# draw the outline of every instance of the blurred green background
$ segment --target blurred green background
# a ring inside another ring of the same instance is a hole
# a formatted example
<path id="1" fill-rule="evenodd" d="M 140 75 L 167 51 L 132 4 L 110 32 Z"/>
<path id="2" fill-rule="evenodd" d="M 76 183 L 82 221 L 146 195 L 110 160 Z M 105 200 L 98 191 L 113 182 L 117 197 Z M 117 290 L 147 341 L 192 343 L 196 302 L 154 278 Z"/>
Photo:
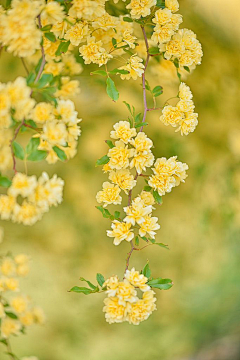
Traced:
<path id="1" fill-rule="evenodd" d="M 240 241 L 240 97 L 239 48 L 240 32 L 238 16 L 240 5 L 238 0 L 228 2 L 221 0 L 208 1 L 182 0 L 180 4 L 180 12 L 184 17 L 183 27 L 193 30 L 203 45 L 204 55 L 203 62 L 186 81 L 193 91 L 196 110 L 199 114 L 199 124 L 195 132 L 184 138 L 172 128 L 165 127 L 159 120 L 160 113 L 154 112 L 149 113 L 147 133 L 154 141 L 154 153 L 156 157 L 178 155 L 179 160 L 190 165 L 186 182 L 164 197 L 163 205 L 155 211 L 161 226 L 156 240 L 169 245 L 170 250 L 152 247 L 133 255 L 130 265 L 141 269 L 148 258 L 154 275 L 173 279 L 174 287 L 168 291 L 157 292 L 157 311 L 146 321 L 138 326 L 123 324 L 107 325 L 102 312 L 104 294 L 88 296 L 67 293 L 68 289 L 81 283 L 77 280 L 82 276 L 94 282 L 97 271 L 108 276 L 123 273 L 126 254 L 130 247 L 126 242 L 115 248 L 111 239 L 105 235 L 111 224 L 95 208 L 95 195 L 107 178 L 95 164 L 96 160 L 107 152 L 106 140 L 114 123 L 127 118 L 127 110 L 121 101 L 126 100 L 142 112 L 142 98 L 140 82 L 119 82 L 120 99 L 116 105 L 107 97 L 101 81 L 88 75 L 89 67 L 80 77 L 82 93 L 75 99 L 79 115 L 83 120 L 78 155 L 68 163 L 50 166 L 45 163 L 29 166 L 29 173 L 40 173 L 46 169 L 50 174 L 57 173 L 65 180 L 64 203 L 44 216 L 43 220 L 32 227 L 26 227 L 2 221 L 5 232 L 4 242 L 0 245 L 1 251 L 24 252 L 31 256 L 31 271 L 27 279 L 22 279 L 22 289 L 38 304 L 42 306 L 47 316 L 46 326 L 29 328 L 27 335 L 12 339 L 13 348 L 19 356 L 36 355 L 41 360 L 151 360 L 240 360 L 240 354 Z M 177 80 L 168 79 L 168 74 L 156 63 L 149 72 L 147 78 L 153 86 L 164 85 L 164 93 L 161 102 L 177 92 Z M 25 72 L 20 61 L 3 53 L 0 59 L 0 80 L 6 82 Z M 3 345 L 0 349 L 0 359 L 5 360 L 4 350 Z"/>

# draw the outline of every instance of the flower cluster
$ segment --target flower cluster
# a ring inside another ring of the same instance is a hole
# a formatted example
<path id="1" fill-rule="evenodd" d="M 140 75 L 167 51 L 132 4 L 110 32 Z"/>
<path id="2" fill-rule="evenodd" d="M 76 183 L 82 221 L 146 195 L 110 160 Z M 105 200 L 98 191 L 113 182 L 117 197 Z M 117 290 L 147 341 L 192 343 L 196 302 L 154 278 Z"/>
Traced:
<path id="1" fill-rule="evenodd" d="M 198 123 L 198 114 L 193 112 L 195 107 L 192 99 L 193 95 L 190 89 L 186 84 L 182 82 L 179 87 L 179 95 L 178 93 L 179 100 L 175 107 L 170 105 L 164 107 L 160 119 L 166 126 L 170 125 L 174 127 L 177 127 L 176 131 L 181 131 L 181 135 L 188 135 L 189 133 L 194 131 Z"/>
<path id="2" fill-rule="evenodd" d="M 31 176 L 28 176 L 22 173 L 17 173 L 14 177 L 6 195 L 0 195 L 0 215 L 2 220 L 7 220 L 11 219 L 12 221 L 26 225 L 32 225 L 42 218 L 43 214 L 47 212 L 51 206 L 56 206 L 62 202 L 62 197 L 64 181 L 55 175 L 50 180 L 48 175 L 44 171 L 38 180 L 35 175 Z M 20 196 L 23 200 L 22 203 L 17 202 Z"/>
<path id="3" fill-rule="evenodd" d="M 25 277 L 29 271 L 29 257 L 24 254 L 19 254 L 14 257 L 10 255 L 2 256 L 0 262 L 0 320 L 1 318 L 0 337 L 1 341 L 9 339 L 12 335 L 16 336 L 25 331 L 26 328 L 34 324 L 43 324 L 45 321 L 45 316 L 41 308 L 34 306 L 29 296 L 20 293 L 18 277 Z"/>
<path id="4" fill-rule="evenodd" d="M 126 321 L 131 324 L 138 325 L 149 317 L 156 308 L 155 301 L 156 303 L 155 293 L 147 283 L 149 279 L 142 274 L 141 274 L 133 268 L 131 270 L 127 270 L 124 276 L 124 280 L 120 282 L 117 276 L 110 277 L 103 285 L 107 289 L 106 292 L 108 296 L 104 301 L 105 306 L 104 306 L 103 310 L 105 314 L 106 321 L 111 324 L 114 323 L 118 323 Z M 142 298 L 138 298 L 137 289 L 143 292 Z"/>

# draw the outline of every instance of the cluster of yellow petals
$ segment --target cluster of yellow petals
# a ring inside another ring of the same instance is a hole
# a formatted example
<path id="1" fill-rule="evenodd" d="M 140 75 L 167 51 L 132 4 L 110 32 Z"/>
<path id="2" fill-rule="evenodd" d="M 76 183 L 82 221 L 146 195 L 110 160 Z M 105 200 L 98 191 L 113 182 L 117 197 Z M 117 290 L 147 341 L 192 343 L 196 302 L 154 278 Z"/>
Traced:
<path id="1" fill-rule="evenodd" d="M 0 320 L 1 318 L 0 335 L 0 339 L 7 339 L 12 335 L 19 335 L 25 328 L 34 324 L 43 324 L 45 320 L 45 316 L 41 308 L 33 306 L 31 299 L 27 296 L 23 295 L 19 293 L 19 284 L 18 277 L 23 277 L 27 275 L 29 271 L 29 257 L 24 254 L 19 254 L 14 257 L 9 255 L 1 257 L 0 266 Z"/>
<path id="2" fill-rule="evenodd" d="M 107 289 L 106 292 L 108 296 L 104 301 L 104 309 L 106 321 L 111 324 L 113 323 L 128 322 L 131 324 L 138 325 L 143 321 L 147 319 L 156 308 L 155 302 L 156 302 L 155 294 L 147 284 L 148 278 L 141 274 L 133 268 L 131 270 L 127 270 L 124 276 L 124 280 L 120 282 L 117 276 L 109 278 L 103 285 Z M 143 294 L 142 298 L 138 297 L 136 289 L 139 289 Z"/>

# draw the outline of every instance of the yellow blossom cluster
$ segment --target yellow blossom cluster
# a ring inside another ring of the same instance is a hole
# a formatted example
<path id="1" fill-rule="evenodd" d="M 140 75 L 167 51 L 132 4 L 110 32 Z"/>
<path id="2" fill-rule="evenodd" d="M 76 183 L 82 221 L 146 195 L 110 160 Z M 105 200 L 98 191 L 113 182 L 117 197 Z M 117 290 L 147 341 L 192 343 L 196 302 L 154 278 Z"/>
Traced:
<path id="1" fill-rule="evenodd" d="M 19 277 L 25 277 L 29 271 L 29 257 L 24 254 L 19 254 L 14 257 L 10 255 L 2 256 L 0 262 L 0 317 L 1 321 L 0 332 L 0 340 L 9 339 L 10 336 L 14 335 L 14 336 L 18 335 L 28 327 L 34 324 L 43 324 L 45 321 L 45 316 L 42 309 L 33 305 L 30 297 L 19 293 Z"/>
<path id="2" fill-rule="evenodd" d="M 41 175 L 38 180 L 35 175 L 31 176 L 28 176 L 22 173 L 18 173 L 13 177 L 11 186 L 8 189 L 6 195 L 0 195 L 0 215 L 2 220 L 11 220 L 14 222 L 21 223 L 25 225 L 32 225 L 42 218 L 43 214 L 47 212 L 51 206 L 56 206 L 62 202 L 62 198 L 64 181 L 55 175 L 50 179 L 46 172 Z M 18 202 L 19 197 L 21 197 L 22 203 Z"/>
<path id="3" fill-rule="evenodd" d="M 175 156 L 168 159 L 163 157 L 156 160 L 153 168 L 152 168 L 154 175 L 151 176 L 148 181 L 149 186 L 153 188 L 161 196 L 165 195 L 165 193 L 171 192 L 172 188 L 178 186 L 181 182 L 185 182 L 187 176 L 186 171 L 188 169 L 188 165 L 184 163 L 177 161 L 177 157 Z"/>
<path id="4" fill-rule="evenodd" d="M 11 150 L 9 146 L 10 140 L 12 139 L 13 133 L 11 129 L 3 129 L 1 130 L 0 131 L 0 170 L 1 172 L 7 170 L 12 167 L 12 157 Z"/>
<path id="5" fill-rule="evenodd" d="M 175 107 L 170 105 L 165 106 L 159 119 L 166 125 L 170 125 L 174 127 L 177 127 L 176 131 L 181 131 L 181 135 L 188 135 L 189 133 L 194 131 L 198 123 L 198 114 L 193 112 L 195 107 L 192 99 L 193 95 L 190 89 L 186 84 L 182 82 L 179 87 L 179 95 L 178 93 L 179 100 Z"/>
<path id="6" fill-rule="evenodd" d="M 115 323 L 119 323 L 127 321 L 131 324 L 138 325 L 149 317 L 156 308 L 155 301 L 156 303 L 155 293 L 147 283 L 148 278 L 141 274 L 133 268 L 130 270 L 126 270 L 123 281 L 120 281 L 117 276 L 110 277 L 102 286 L 106 287 L 106 292 L 108 296 L 104 301 L 104 309 L 106 321 L 110 324 Z M 137 288 L 143 293 L 142 298 L 139 298 L 137 292 Z"/>

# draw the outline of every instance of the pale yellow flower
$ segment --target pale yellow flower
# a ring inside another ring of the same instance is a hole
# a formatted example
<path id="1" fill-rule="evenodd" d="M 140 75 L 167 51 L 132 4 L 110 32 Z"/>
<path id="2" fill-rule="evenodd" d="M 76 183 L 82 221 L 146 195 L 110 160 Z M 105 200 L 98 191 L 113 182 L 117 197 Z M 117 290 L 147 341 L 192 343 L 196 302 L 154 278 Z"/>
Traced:
<path id="1" fill-rule="evenodd" d="M 165 4 L 166 8 L 167 8 L 173 12 L 177 12 L 179 9 L 179 5 L 178 0 L 165 0 Z"/>
<path id="2" fill-rule="evenodd" d="M 33 324 L 34 320 L 33 313 L 30 311 L 26 311 L 25 313 L 20 315 L 19 318 L 19 319 L 22 324 L 22 325 L 27 326 L 31 326 Z"/>
<path id="3" fill-rule="evenodd" d="M 118 139 L 122 141 L 126 144 L 131 140 L 131 138 L 137 135 L 136 129 L 130 127 L 130 123 L 127 121 L 120 121 L 113 126 L 114 130 L 115 131 L 111 131 L 110 136 L 114 139 Z"/>
<path id="4" fill-rule="evenodd" d="M 141 224 L 145 221 L 145 217 L 152 212 L 152 206 L 146 206 L 140 197 L 138 197 L 133 200 L 131 205 L 127 207 L 124 208 L 124 210 L 127 216 L 125 217 L 124 221 L 133 225 L 134 227 L 135 223 L 136 223 L 140 225 Z"/>
<path id="5" fill-rule="evenodd" d="M 4 339 L 9 338 L 10 335 L 18 335 L 21 329 L 21 325 L 19 321 L 12 319 L 8 317 L 7 317 L 3 319 L 2 318 L 1 327 L 1 334 Z"/>
<path id="6" fill-rule="evenodd" d="M 80 23 L 77 23 L 69 29 L 66 33 L 64 37 L 66 40 L 70 40 L 71 44 L 75 46 L 78 46 L 81 42 L 85 41 L 85 39 L 87 36 L 89 32 L 89 29 L 87 24 L 78 22 Z"/>
<path id="7" fill-rule="evenodd" d="M 154 157 L 151 151 L 141 151 L 139 152 L 135 151 L 134 154 L 134 156 L 130 164 L 130 166 L 131 170 L 134 166 L 135 167 L 138 174 L 140 174 L 144 171 L 146 171 L 146 168 L 152 166 L 154 161 Z"/>
<path id="8" fill-rule="evenodd" d="M 147 284 L 148 278 L 144 276 L 145 275 L 139 273 L 139 271 L 136 271 L 135 268 L 130 269 L 132 270 L 126 270 L 125 277 L 133 286 L 138 288 L 142 291 L 144 292 L 150 290 L 150 286 L 148 285 Z"/>
<path id="9" fill-rule="evenodd" d="M 144 190 L 140 193 L 139 197 L 140 195 L 140 197 L 143 201 L 146 206 L 150 205 L 154 205 L 155 204 L 155 200 L 151 192 L 147 191 L 144 191 Z"/>
<path id="10" fill-rule="evenodd" d="M 150 237 L 150 238 L 155 239 L 156 232 L 154 231 L 160 229 L 160 225 L 156 222 L 158 222 L 158 218 L 156 217 L 152 217 L 149 215 L 148 214 L 145 218 L 144 222 L 140 224 L 139 235 L 142 237 L 146 236 L 147 233 Z"/>
<path id="11" fill-rule="evenodd" d="M 116 184 L 126 193 L 130 190 L 135 186 L 136 186 L 136 180 L 134 180 L 134 176 L 132 175 L 128 169 L 120 169 L 122 170 L 110 171 L 109 176 L 109 180 L 110 180 L 115 184 Z"/>
<path id="12" fill-rule="evenodd" d="M 0 268 L 1 273 L 6 276 L 11 276 L 16 274 L 16 265 L 13 259 L 9 257 L 5 257 L 3 260 L 1 265 Z"/>
<path id="13" fill-rule="evenodd" d="M 0 198 L 0 211 L 1 219 L 4 220 L 9 220 L 11 217 L 13 210 L 15 206 L 16 202 L 15 198 L 12 196 L 5 195 L 1 195 Z"/>
<path id="14" fill-rule="evenodd" d="M 118 221 L 119 220 L 114 220 L 112 223 L 111 228 L 112 226 L 112 230 L 107 230 L 107 236 L 115 238 L 114 239 L 114 245 L 118 245 L 124 240 L 128 241 L 129 242 L 134 238 L 134 234 L 131 229 L 131 224 Z"/>
<path id="15" fill-rule="evenodd" d="M 148 138 L 144 132 L 139 132 L 135 138 L 130 141 L 131 145 L 133 145 L 136 150 L 136 151 L 140 152 L 141 151 L 149 151 L 153 145 L 153 144 L 152 140 Z"/>
<path id="16" fill-rule="evenodd" d="M 24 200 L 22 204 L 21 205 L 17 204 L 15 206 L 13 214 L 12 219 L 14 222 L 21 223 L 25 225 L 32 225 L 42 218 L 42 213 L 40 209 L 36 205 Z"/>
<path id="17" fill-rule="evenodd" d="M 182 111 L 179 108 L 171 106 L 172 105 L 169 105 L 165 106 L 160 117 L 160 121 L 165 125 L 167 126 L 170 125 L 174 127 L 176 127 L 181 121 L 184 117 L 184 115 Z"/>
<path id="18" fill-rule="evenodd" d="M 74 55 L 72 54 L 69 55 L 67 55 L 63 56 L 62 61 L 63 62 L 59 64 L 62 64 L 64 68 L 63 67 L 63 72 L 68 74 L 71 75 L 76 75 L 80 74 L 83 70 L 83 68 L 81 64 L 77 62 Z"/>
<path id="19" fill-rule="evenodd" d="M 2 303 L 0 303 L 0 319 L 4 318 L 6 315 L 5 314 L 4 307 Z"/>
<path id="20" fill-rule="evenodd" d="M 22 173 L 17 173 L 12 180 L 12 183 L 8 191 L 9 195 L 16 197 L 19 195 L 23 196 L 21 197 L 26 197 L 33 193 L 37 185 L 37 179 L 35 175 L 31 176 L 28 176 Z"/>
<path id="21" fill-rule="evenodd" d="M 133 150 L 128 148 L 124 143 L 123 141 L 116 141 L 115 145 L 116 146 L 110 149 L 109 148 L 108 154 L 107 154 L 110 159 L 109 163 L 109 167 L 112 169 L 118 169 L 116 170 L 125 169 L 129 166 L 129 160 L 133 155 Z"/>
<path id="22" fill-rule="evenodd" d="M 65 15 L 63 6 L 61 6 L 58 2 L 54 1 L 50 1 L 52 2 L 48 2 L 44 8 L 41 14 L 42 20 L 46 22 L 48 24 L 54 24 L 62 21 Z"/>
<path id="23" fill-rule="evenodd" d="M 52 104 L 43 102 L 39 102 L 34 108 L 31 113 L 31 119 L 38 123 L 42 124 L 48 121 L 54 120 L 54 117 L 53 112 L 54 108 Z"/>
<path id="24" fill-rule="evenodd" d="M 104 182 L 103 185 L 103 190 L 98 192 L 96 196 L 97 202 L 99 203 L 103 203 L 103 207 L 105 207 L 110 204 L 115 204 L 113 205 L 121 204 L 122 198 L 120 195 L 121 190 L 116 184 L 116 186 L 108 182 Z"/>
<path id="25" fill-rule="evenodd" d="M 19 283 L 17 279 L 13 278 L 7 278 L 6 280 L 5 278 L 5 283 L 7 290 L 14 291 L 19 291 Z"/>
<path id="26" fill-rule="evenodd" d="M 27 298 L 23 296 L 19 296 L 14 298 L 10 301 L 11 308 L 12 307 L 16 313 L 21 314 L 25 312 L 27 310 L 28 304 L 29 303 Z"/>
<path id="27" fill-rule="evenodd" d="M 116 293 L 117 298 L 120 305 L 125 305 L 126 307 L 126 302 L 134 303 L 137 299 L 137 292 L 134 287 L 134 286 L 130 284 L 130 282 L 126 279 L 122 280 L 124 281 L 118 283 L 118 287 Z"/>
<path id="28" fill-rule="evenodd" d="M 59 120 L 53 120 L 45 123 L 43 127 L 43 132 L 40 137 L 44 140 L 48 141 L 52 146 L 58 145 L 65 146 L 67 142 L 67 132 L 66 125 L 62 122 L 57 121 Z"/>
<path id="29" fill-rule="evenodd" d="M 179 87 L 179 98 L 182 100 L 188 101 L 193 99 L 192 98 L 193 96 L 189 86 L 188 86 L 183 82 L 182 81 Z"/>
<path id="30" fill-rule="evenodd" d="M 133 55 L 128 59 L 127 64 L 119 68 L 120 69 L 125 70 L 129 72 L 128 74 L 121 74 L 120 76 L 123 81 L 125 79 L 128 80 L 132 78 L 133 80 L 137 80 L 138 77 L 141 77 L 144 72 L 145 67 L 143 63 L 143 60 L 135 54 L 136 55 Z"/>
<path id="31" fill-rule="evenodd" d="M 131 0 L 130 4 L 126 6 L 126 8 L 131 10 L 130 13 L 132 18 L 137 19 L 138 19 L 141 17 L 145 17 L 149 15 L 150 15 L 151 9 L 154 5 L 156 5 L 157 0 Z"/>
<path id="32" fill-rule="evenodd" d="M 56 62 L 52 60 L 49 60 L 46 64 L 44 68 L 44 73 L 48 73 L 54 75 L 52 76 L 56 76 L 58 75 L 63 71 L 64 67 L 64 66 L 63 62 Z"/>
<path id="33" fill-rule="evenodd" d="M 181 121 L 179 128 L 175 131 L 180 131 L 181 133 L 181 135 L 187 135 L 195 130 L 195 129 L 198 124 L 198 114 L 193 112 L 190 112 L 185 114 L 185 118 Z"/>
<path id="34" fill-rule="evenodd" d="M 115 323 L 119 323 L 124 321 L 126 317 L 127 309 L 127 307 L 119 304 L 118 299 L 117 297 L 113 297 L 109 298 L 106 298 L 104 299 L 104 303 L 103 312 L 105 312 L 105 317 L 106 321 L 110 324 Z"/>

